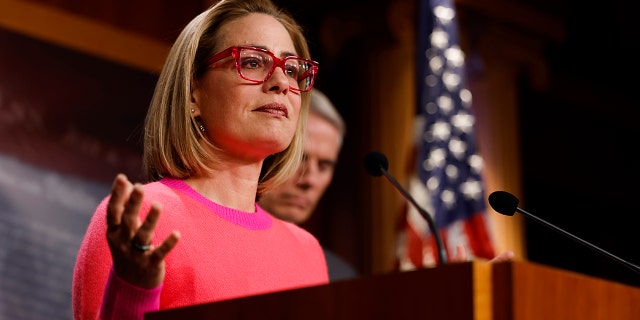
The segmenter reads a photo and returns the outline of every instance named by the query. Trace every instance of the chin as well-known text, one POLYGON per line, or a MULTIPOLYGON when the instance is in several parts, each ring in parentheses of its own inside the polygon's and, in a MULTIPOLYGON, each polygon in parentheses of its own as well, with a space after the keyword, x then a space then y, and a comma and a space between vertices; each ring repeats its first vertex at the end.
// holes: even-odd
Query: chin
POLYGON ((292 214, 290 213, 283 217, 283 220, 285 220, 295 224, 301 224, 305 222, 306 220, 304 217, 304 215, 298 214, 292 214))
POLYGON ((282 141, 264 140, 266 141, 258 142, 258 146, 259 145, 265 146, 269 150, 269 154, 275 154, 280 153, 286 150, 289 146, 292 141, 282 141))

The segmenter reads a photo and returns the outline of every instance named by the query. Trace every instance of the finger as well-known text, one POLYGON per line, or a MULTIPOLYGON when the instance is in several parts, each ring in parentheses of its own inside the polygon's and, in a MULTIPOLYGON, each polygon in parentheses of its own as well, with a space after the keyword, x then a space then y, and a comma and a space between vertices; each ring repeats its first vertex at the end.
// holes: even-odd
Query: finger
POLYGON ((122 241, 127 242, 131 241, 141 224, 140 219, 139 213, 141 208, 142 201, 144 197, 144 191, 142 185, 137 183, 131 186, 129 198, 124 207, 124 210, 122 216, 122 222, 123 226, 127 230, 122 230, 121 235, 122 241))
POLYGON ((174 231, 155 249, 141 252, 144 254, 133 254, 132 258, 140 263, 140 267, 136 269, 137 268, 120 268, 117 274, 127 281, 140 287, 147 288, 154 288, 161 284, 164 278, 165 268, 165 259, 167 255, 176 245, 181 235, 178 231, 174 231))
POLYGON ((128 180, 124 174, 118 174, 115 178, 113 183, 110 197, 108 202, 107 209, 107 216, 106 216, 108 231, 113 231, 114 228, 118 228, 121 224, 122 214, 124 210, 125 204, 128 199, 129 189, 131 186, 128 180))
POLYGON ((166 256, 176 245, 180 239, 181 235, 179 231, 173 231, 162 243, 162 244, 155 249, 152 253, 150 259, 152 264, 157 264, 161 262, 166 256))
POLYGON ((153 238, 154 230, 158 222, 161 210, 161 205, 157 203, 153 203, 144 221, 133 237, 132 242, 135 248, 141 249, 145 246, 150 244, 153 238))
POLYGON ((459 243, 456 247, 456 253, 453 260, 455 262, 462 262, 466 261, 467 257, 466 249, 464 245, 460 244, 459 243))
POLYGON ((509 261, 513 260, 515 256, 514 252, 510 251, 504 251, 502 253, 490 260, 492 262, 502 262, 509 261))

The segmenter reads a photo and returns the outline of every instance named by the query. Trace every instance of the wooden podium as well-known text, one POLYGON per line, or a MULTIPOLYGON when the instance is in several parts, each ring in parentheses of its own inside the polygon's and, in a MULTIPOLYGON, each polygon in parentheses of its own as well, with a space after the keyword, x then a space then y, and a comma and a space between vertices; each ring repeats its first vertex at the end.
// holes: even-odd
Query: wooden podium
POLYGON ((366 277, 323 285, 237 299, 152 312, 145 315, 145 320, 187 319, 191 320, 208 319, 350 319, 451 319, 455 320, 508 319, 520 320, 529 319, 606 319, 640 319, 640 288, 626 285, 534 263, 518 261, 492 263, 475 261, 463 263, 455 263, 435 268, 366 277))

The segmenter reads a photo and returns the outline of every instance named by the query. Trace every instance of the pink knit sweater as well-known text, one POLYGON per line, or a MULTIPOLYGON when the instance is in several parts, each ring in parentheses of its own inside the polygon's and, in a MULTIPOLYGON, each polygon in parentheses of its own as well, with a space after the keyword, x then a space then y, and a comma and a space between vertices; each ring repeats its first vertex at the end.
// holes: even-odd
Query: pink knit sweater
POLYGON ((316 238, 297 226, 274 218, 256 204, 256 212, 244 212, 219 205, 205 198, 180 180, 165 179, 145 185, 145 199, 141 212, 146 213, 154 201, 163 204, 163 210, 155 232, 153 243, 157 245, 173 230, 179 230, 182 236, 177 245, 166 258, 166 275, 163 283, 159 288, 148 290, 132 286, 112 274, 112 262, 106 239, 106 208, 108 197, 98 206, 81 245, 74 270, 72 294, 74 319, 95 319, 99 317, 114 319, 143 319, 143 312, 172 308, 328 283, 327 268, 322 250, 316 238))

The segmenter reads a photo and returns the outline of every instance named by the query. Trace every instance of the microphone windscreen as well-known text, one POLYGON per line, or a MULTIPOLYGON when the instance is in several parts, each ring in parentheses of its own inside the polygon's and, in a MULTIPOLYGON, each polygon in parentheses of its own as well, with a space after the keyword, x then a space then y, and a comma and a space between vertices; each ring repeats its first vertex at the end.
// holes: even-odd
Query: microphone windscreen
POLYGON ((365 168, 368 173, 374 176, 382 176, 382 169, 387 170, 389 165, 388 160, 383 153, 374 151, 366 155, 364 161, 365 168))
POLYGON ((516 210, 519 200, 513 195, 505 191, 495 191, 489 195, 488 200, 491 206, 495 211, 504 215, 513 216, 516 210))

